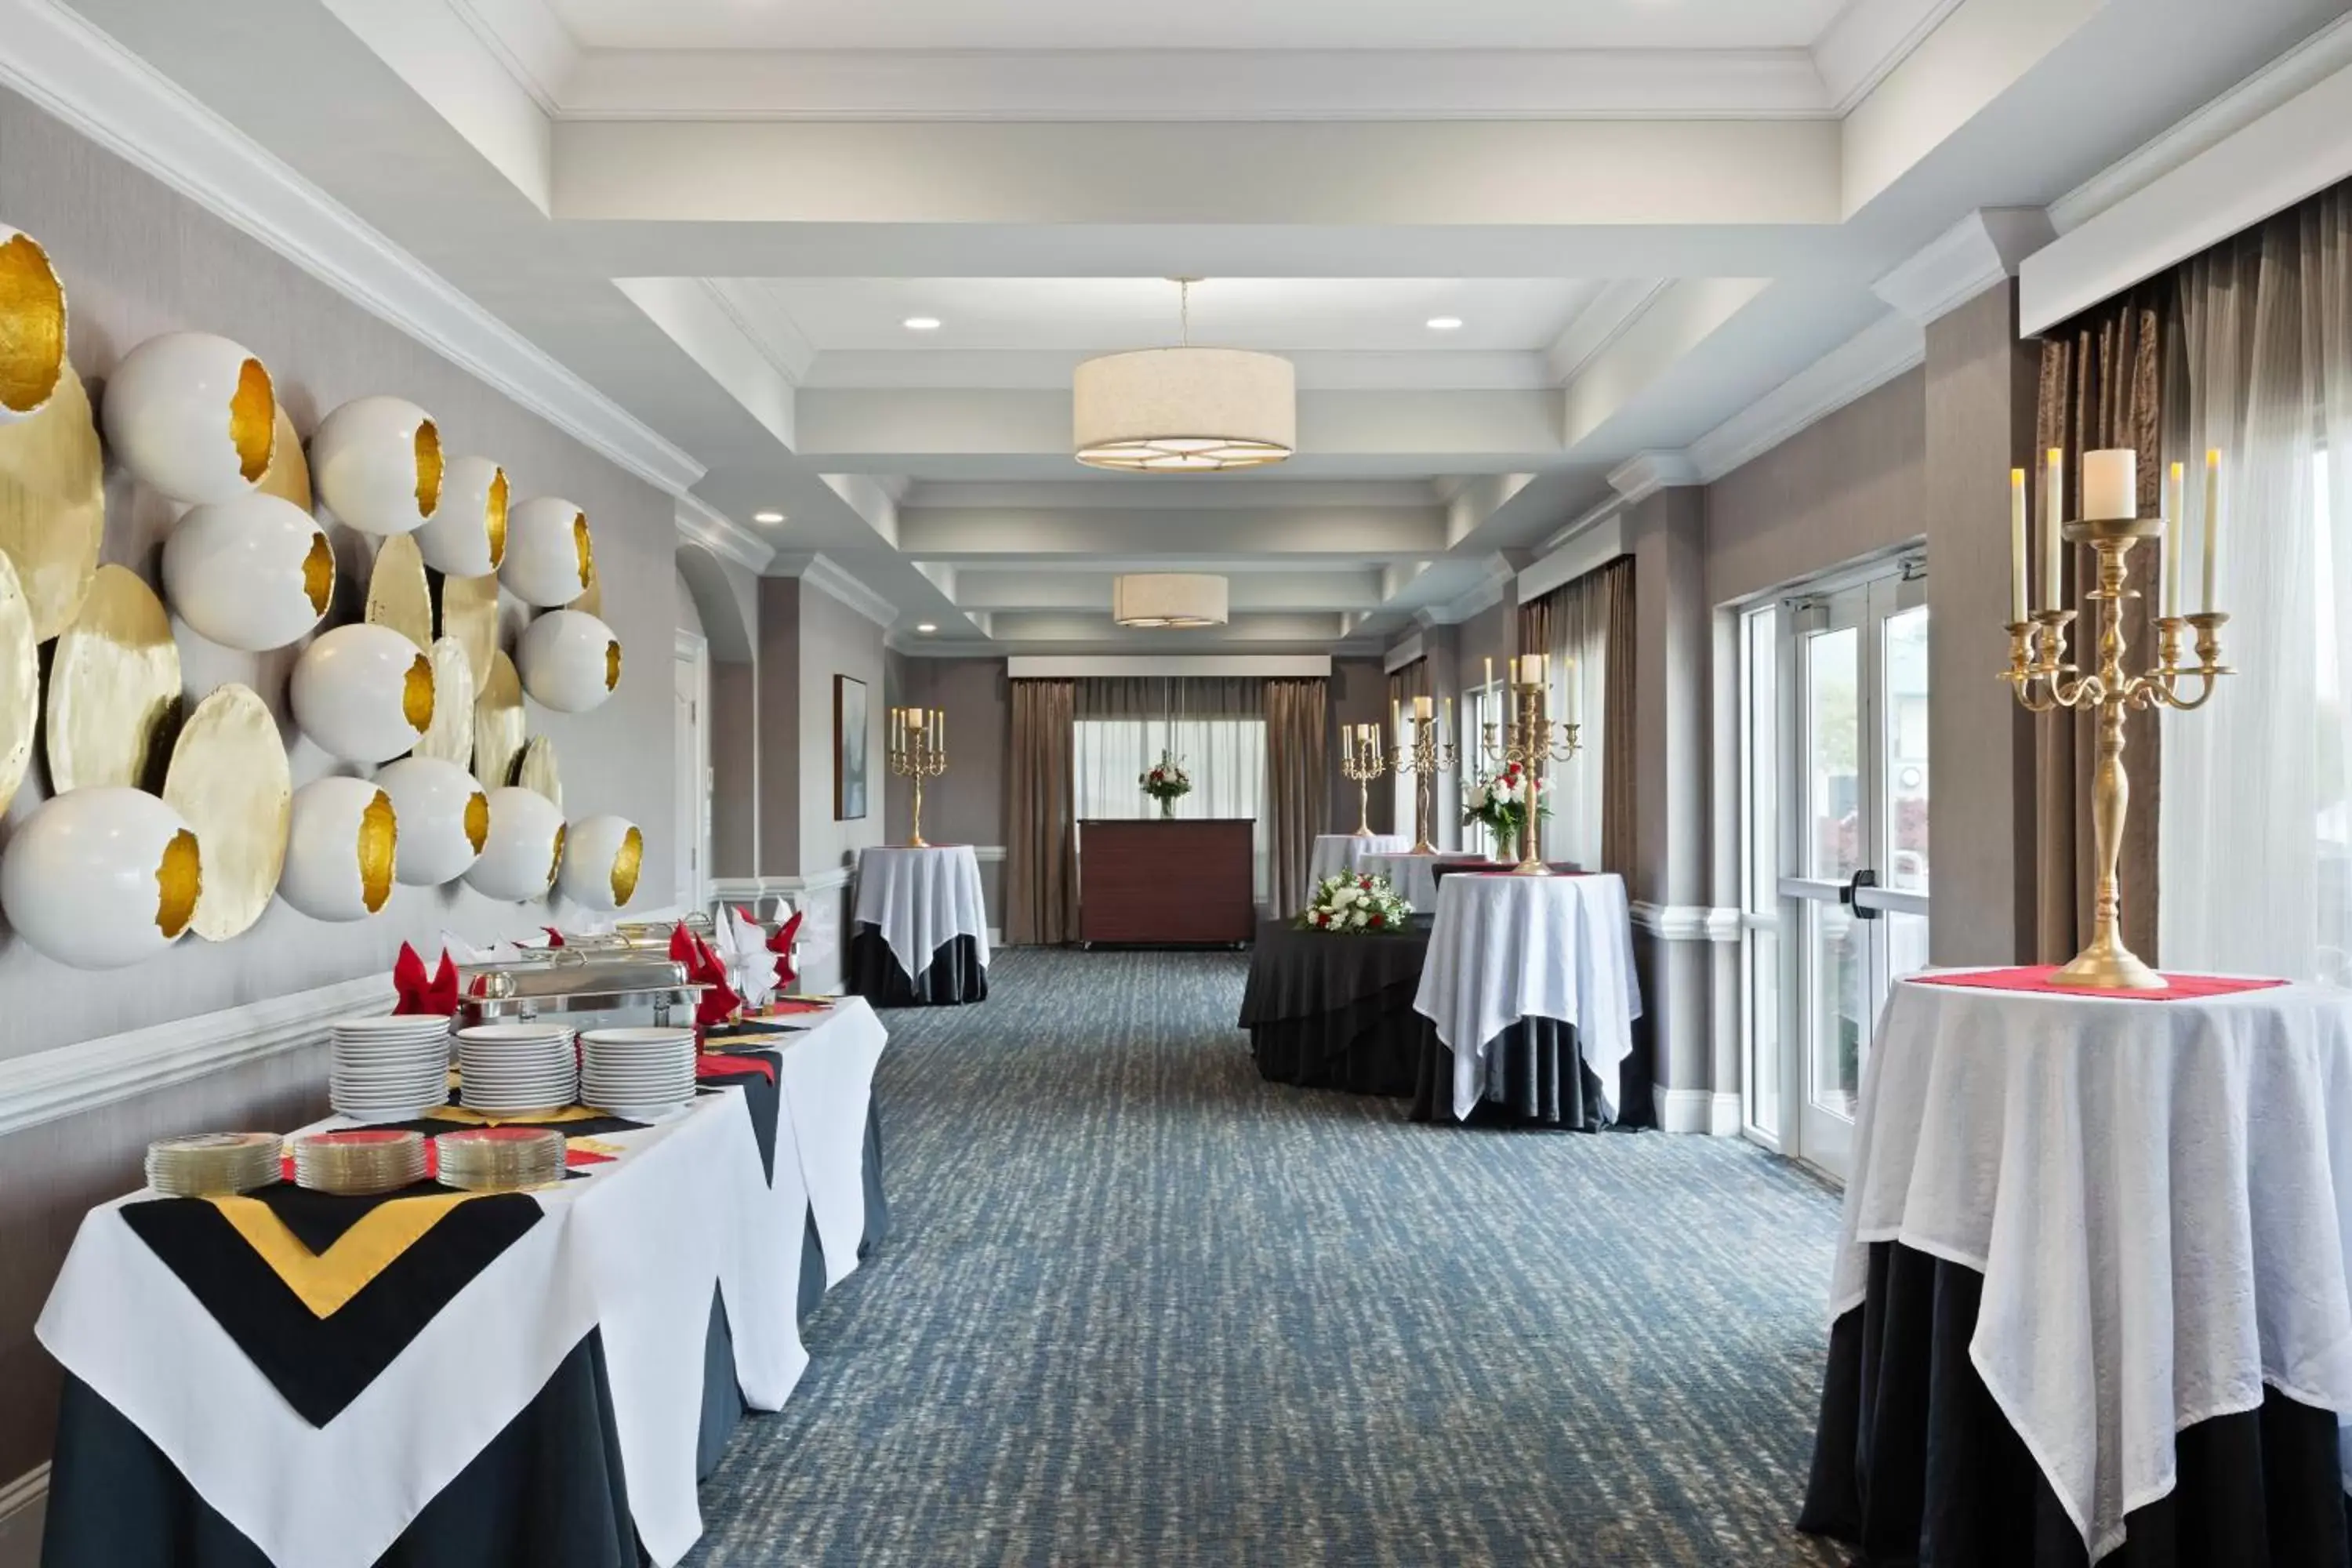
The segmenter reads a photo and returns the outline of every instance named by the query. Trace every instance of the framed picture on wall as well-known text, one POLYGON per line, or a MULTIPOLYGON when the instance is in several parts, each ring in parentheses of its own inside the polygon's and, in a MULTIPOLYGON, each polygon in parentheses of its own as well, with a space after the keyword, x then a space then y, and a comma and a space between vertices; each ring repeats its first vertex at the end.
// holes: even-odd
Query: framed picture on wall
POLYGON ((836 820, 861 820, 867 816, 868 775, 868 741, 867 690, 866 682, 838 674, 835 679, 834 725, 835 761, 835 805, 836 820))

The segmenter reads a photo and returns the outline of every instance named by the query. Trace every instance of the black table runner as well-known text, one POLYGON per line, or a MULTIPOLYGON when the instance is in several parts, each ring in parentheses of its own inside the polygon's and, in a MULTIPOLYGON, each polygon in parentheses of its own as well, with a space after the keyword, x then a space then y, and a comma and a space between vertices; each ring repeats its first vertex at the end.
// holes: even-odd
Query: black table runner
POLYGON ((845 990, 864 997, 877 1008, 960 1005, 982 1001, 987 997, 987 970, 980 960, 978 941, 969 933, 960 934, 938 948, 921 975, 910 977, 878 926, 864 921, 855 927, 848 949, 845 990))

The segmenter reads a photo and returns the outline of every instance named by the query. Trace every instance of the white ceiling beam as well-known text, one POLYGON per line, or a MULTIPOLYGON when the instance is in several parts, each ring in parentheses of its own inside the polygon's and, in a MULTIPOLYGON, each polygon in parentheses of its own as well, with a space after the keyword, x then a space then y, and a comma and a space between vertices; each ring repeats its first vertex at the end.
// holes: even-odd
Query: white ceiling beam
MULTIPOLYGON (((814 354, 805 374, 794 377, 801 385, 813 388, 1067 389, 1076 364, 1093 355, 1087 351, 908 349, 832 350, 814 354)), ((1523 351, 1444 351, 1440 352, 1284 350, 1301 390, 1533 390, 1557 384, 1541 353, 1523 351)))
POLYGON ((1879 279, 1872 288, 1882 300, 1922 326, 1943 316, 2015 274, 2024 258, 2051 241, 2053 231, 2045 212, 2029 208, 1988 208, 1969 212, 1916 254, 1879 279))
POLYGON ((1006 556, 1103 556, 1173 562, 1243 556, 1265 559, 1307 556, 1357 561, 1435 555, 1444 551, 1444 513, 1437 508, 1329 509, 1305 508, 1211 510, 1185 520, 1155 510, 1013 510, 907 508, 898 515, 898 547, 913 558, 970 562, 1006 556))
POLYGON ((756 421, 788 447, 796 440, 796 390, 786 372, 759 348, 730 305, 702 279, 668 278, 617 279, 614 283, 646 317, 756 421))
POLYGON ((1616 341, 1672 282, 1668 278, 1615 279, 1563 328, 1544 354, 1552 384, 1564 385, 1571 382, 1591 359, 1616 341))
POLYGON ((1924 324, 1901 311, 1892 311, 1692 443, 1686 452, 1704 481, 1712 482, 1924 361, 1924 324))
POLYGON ((1769 279, 1703 278, 1680 280, 1663 291, 1610 346, 1592 357, 1566 390, 1561 444, 1571 448, 1607 423, 1765 291, 1769 279))
POLYGON ((1854 0, 1845 5, 1812 46, 1810 54, 1834 115, 1843 116, 1853 109, 1954 11, 1962 0, 1854 0))
MULTIPOLYGON (((970 612, 1078 610, 1100 614, 1111 603, 1114 572, 1040 572, 986 568, 975 562, 956 571, 953 596, 959 609, 970 612)), ((1382 604, 1380 574, 1371 570, 1271 571, 1259 569, 1226 574, 1230 612, 1367 612, 1382 604)))
MULTIPOLYGON (((1339 614, 1286 613, 1234 615, 1224 626, 1181 629, 1152 640, 1185 648, 1202 645, 1288 645, 1321 651, 1347 634, 1339 614)), ((1116 647, 1138 640, 1139 634, 1114 622, 1107 605, 1096 612, 1063 611, 991 613, 992 639, 1016 644, 1078 644, 1116 647)))
POLYGON ((520 15, 499 18, 462 0, 322 0, 329 11, 373 51, 542 214, 551 210, 554 162, 552 130, 547 110, 524 83, 537 75, 520 57, 527 49, 539 68, 562 72, 566 68, 549 36, 527 25, 520 15), (498 41, 509 27, 519 39, 532 39, 517 51, 498 41))

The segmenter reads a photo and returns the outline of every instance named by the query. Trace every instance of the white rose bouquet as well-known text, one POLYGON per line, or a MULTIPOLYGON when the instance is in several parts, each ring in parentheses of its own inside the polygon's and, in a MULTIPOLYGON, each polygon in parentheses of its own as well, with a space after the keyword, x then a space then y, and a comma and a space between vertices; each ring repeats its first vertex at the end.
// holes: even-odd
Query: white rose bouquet
POLYGON ((1410 922, 1412 907, 1395 891, 1386 877, 1359 873, 1339 873, 1322 879, 1297 922, 1300 927, 1329 932, 1358 933, 1401 930, 1410 922))

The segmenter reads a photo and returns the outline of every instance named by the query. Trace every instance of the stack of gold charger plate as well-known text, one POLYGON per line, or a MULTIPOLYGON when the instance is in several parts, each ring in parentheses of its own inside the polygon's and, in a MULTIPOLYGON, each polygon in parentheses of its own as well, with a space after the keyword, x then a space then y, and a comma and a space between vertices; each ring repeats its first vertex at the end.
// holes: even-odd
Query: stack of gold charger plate
POLYGON ((510 1191, 552 1184, 563 1180, 567 1146, 563 1135, 555 1130, 518 1127, 490 1127, 446 1131, 436 1138, 436 1179, 443 1185, 475 1192, 510 1191))
POLYGON ((159 1194, 175 1196, 231 1195, 271 1184, 281 1179, 282 1140, 277 1133, 223 1132, 161 1139, 149 1144, 144 1166, 149 1187, 159 1194))
POLYGON ((316 1133, 295 1141, 295 1180, 299 1187, 345 1195, 368 1195, 392 1191, 424 1180, 426 1167, 425 1137, 418 1131, 384 1129, 368 1129, 316 1133))

